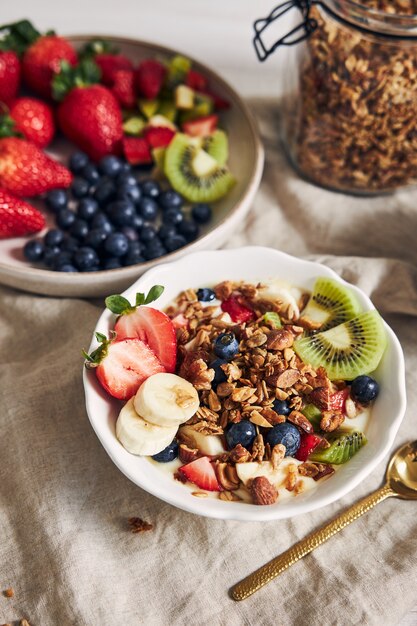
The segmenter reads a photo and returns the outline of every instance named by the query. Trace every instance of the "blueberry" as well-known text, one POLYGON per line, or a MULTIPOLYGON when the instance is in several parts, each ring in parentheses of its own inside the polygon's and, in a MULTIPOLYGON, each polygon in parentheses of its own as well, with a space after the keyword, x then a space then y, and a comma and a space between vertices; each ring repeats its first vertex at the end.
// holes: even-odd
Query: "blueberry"
POLYGON ((257 434, 255 425, 248 420, 241 420, 240 422, 231 424, 226 428, 225 436, 228 448, 232 449, 239 444, 246 448, 250 447, 254 440, 257 434))
POLYGON ((104 261, 103 265, 103 269, 105 270, 118 269, 122 267, 120 259, 119 259, 115 257, 109 257, 104 261))
POLYGON ((64 230, 68 230, 74 223, 76 219, 76 215, 75 212, 69 209, 63 209, 58 212, 56 219, 56 222, 59 227, 64 230))
POLYGON ((181 208, 183 205, 183 200, 182 196, 173 190, 168 190, 159 194, 158 199, 158 204, 163 210, 167 210, 171 208, 181 208))
POLYGON ((146 180, 141 183, 141 188, 143 195, 152 198, 158 198, 159 195, 161 190, 159 185, 156 181, 152 180, 146 180))
POLYGON ((104 230, 108 234, 113 233, 114 228, 109 219, 103 212, 98 212, 94 217, 91 223, 91 227, 94 229, 98 228, 104 230))
POLYGON ((193 219, 199 224, 204 224, 209 222, 212 216, 212 208, 207 204, 201 203, 192 207, 191 214, 193 219))
POLYGON ((366 375, 361 375, 356 378, 352 381, 351 388, 351 394, 354 400, 356 400, 361 403, 367 404, 373 400, 378 396, 379 390, 379 385, 376 380, 366 375))
POLYGON ((155 220, 158 214, 158 206, 155 200, 151 198, 147 197, 143 197, 138 204, 138 211, 141 216, 147 221, 151 221, 155 220))
POLYGON ((206 302, 210 302, 216 299, 216 297, 215 293, 212 289, 206 288, 199 288, 197 292, 197 297, 199 301, 206 302))
POLYGON ((97 213, 99 209, 97 201, 94 198, 88 197, 81 199, 78 205, 77 211, 78 217, 87 221, 90 221, 97 213))
POLYGON ((136 214, 135 215, 132 221, 131 226, 138 231, 142 228, 144 224, 144 220, 143 219, 140 215, 136 214))
POLYGON ((219 358, 216 359, 210 363, 209 368, 214 369, 215 375, 213 381, 214 384, 216 385, 226 381, 227 377, 221 366, 227 364, 227 361, 223 359, 219 358))
POLYGON ((238 352, 239 348, 239 344, 234 334, 232 333, 221 333, 215 340, 213 346, 214 353, 220 358, 226 360, 232 360, 238 352))
POLYGON ((69 162, 69 168, 74 174, 78 174, 87 166, 89 162, 89 158, 85 153, 80 151, 75 151, 71 156, 69 162))
POLYGON ((152 456, 153 459, 158 462, 163 463, 169 462, 177 458, 179 448, 177 443, 175 440, 160 452, 152 456))
POLYGON ((175 236, 167 238, 165 241, 165 245, 168 251, 171 252, 176 250, 188 244, 185 238, 181 235, 175 235, 175 236))
POLYGON ((81 271, 95 271, 91 269, 99 266, 99 259, 96 252, 93 248, 89 247, 80 247, 74 254, 74 263, 77 268, 81 271))
POLYGON ((44 251, 44 246, 42 242, 36 239, 32 239, 26 243, 23 249, 23 253, 25 257, 28 261, 33 262, 39 261, 42 259, 44 251))
POLYGON ((134 216, 136 212, 134 205, 130 201, 126 200, 117 200, 107 205, 106 210, 108 216, 114 225, 121 226, 127 226, 131 224, 134 216))
POLYGON ((120 228, 120 232, 121 232, 128 238, 129 242, 137 242, 139 237, 138 236, 137 230, 131 226, 124 226, 120 228))
POLYGON ((99 180, 99 181, 94 192, 94 197, 97 201, 100 206, 104 206, 105 205, 116 197, 116 188, 114 183, 111 179, 107 178, 103 178, 99 180))
POLYGON ((51 268, 54 264, 55 260, 60 253, 61 251, 59 247, 58 246, 55 246, 51 247, 45 247, 44 251, 43 260, 46 266, 51 268))
POLYGON ((107 176, 114 177, 120 173, 122 169, 122 161, 118 158, 112 155, 107 155, 100 160, 99 165, 99 169, 101 173, 107 176))
POLYGON ((134 175, 130 172, 121 172, 117 177, 116 183, 119 190, 121 187, 126 188, 130 186, 138 186, 137 180, 136 179, 134 175))
POLYGON ((174 225, 178 226, 184 220, 184 216, 181 210, 177 208, 169 208, 164 212, 163 217, 163 223, 173 224, 174 225))
POLYGON ((97 168, 94 164, 90 163, 84 167, 80 173, 83 178, 90 184, 90 186, 96 185, 100 178, 100 174, 97 168))
POLYGON ((78 272, 78 270, 75 266, 70 263, 66 263, 55 267, 56 271, 65 272, 78 272))
POLYGON ((177 235, 177 230, 174 224, 169 223, 167 224, 162 224, 159 229, 158 232, 158 236, 163 240, 167 239, 176 235, 177 235))
POLYGON ((129 251, 123 258, 123 263, 125 266, 129 266, 134 265, 145 262, 146 260, 144 256, 142 254, 129 251))
POLYGON ((120 185, 117 189, 117 199, 124 199, 129 200, 136 204, 139 202, 142 196, 140 188, 136 185, 120 185))
POLYGON ((109 235, 106 240, 104 244, 104 248, 105 252, 111 256, 120 257, 124 255, 128 252, 129 242, 127 238, 123 233, 119 232, 114 232, 109 235))
POLYGON ((184 236, 187 242, 191 242, 197 238, 199 233, 199 226, 194 222, 190 220, 183 220, 178 226, 178 232, 183 236, 184 236))
POLYGON ((81 219, 77 218, 74 222, 69 231, 72 236, 78 239, 84 239, 88 233, 89 229, 89 227, 86 221, 81 219))
POLYGON ((62 244, 64 237, 64 233, 62 230, 56 229, 51 229, 45 234, 44 239, 45 245, 49 247, 58 246, 62 244))
POLYGON ((74 198, 79 199, 84 197, 88 195, 89 189, 89 185, 88 181, 83 178, 79 177, 75 177, 71 184, 71 193, 74 198))
POLYGON ((56 270, 59 270, 61 266, 70 264, 71 265, 72 265, 73 257, 73 252, 67 250, 63 251, 61 250, 59 254, 54 258, 53 268, 56 270))
POLYGON ((132 167, 128 162, 123 159, 121 161, 121 167, 120 172, 127 172, 131 173, 132 171, 132 167))
POLYGON ((291 409, 288 404, 289 403, 284 400, 278 400, 278 399, 273 401, 273 410, 280 415, 287 416, 291 413, 291 409))
POLYGON ((286 449, 285 456, 294 456, 300 447, 300 433, 297 428, 293 424, 286 422, 275 425, 272 429, 269 429, 266 438, 266 442, 269 443, 272 449, 275 445, 280 444, 284 445, 286 449))
POLYGON ((53 189, 47 192, 45 200, 47 207, 53 212, 57 213, 61 210, 66 208, 68 203, 68 194, 66 190, 62 189, 53 189))
POLYGON ((156 237, 156 231, 154 227, 149 225, 145 225, 142 229, 139 234, 140 240, 145 243, 148 243, 156 237))
POLYGON ((101 228, 95 228, 88 232, 88 233, 84 240, 84 244, 88 247, 98 250, 109 234, 103 229, 101 228))
POLYGON ((167 250, 160 241, 160 240, 156 238, 149 242, 146 246, 144 252, 144 257, 148 260, 152 260, 158 258, 167 254, 167 250))
POLYGON ((73 237, 66 235, 61 245, 61 251, 68 251, 73 252, 78 249, 78 248, 80 244, 78 240, 73 237))

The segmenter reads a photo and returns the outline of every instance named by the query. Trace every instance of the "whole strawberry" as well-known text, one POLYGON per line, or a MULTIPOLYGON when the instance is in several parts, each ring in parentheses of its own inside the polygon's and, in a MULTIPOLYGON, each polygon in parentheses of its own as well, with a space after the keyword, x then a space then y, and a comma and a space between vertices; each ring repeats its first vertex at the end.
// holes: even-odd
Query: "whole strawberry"
POLYGON ((0 188, 0 239, 22 236, 38 232, 44 228, 45 224, 45 218, 39 211, 28 203, 17 197, 9 193, 6 189, 0 188))
POLYGON ((45 148, 53 139, 55 132, 55 126, 52 109, 44 102, 34 98, 22 97, 14 101, 10 109, 9 113, 15 124, 15 129, 23 135, 27 139, 32 142, 40 148, 45 148))
POLYGON ((28 197, 35 196, 55 188, 65 188, 69 186, 72 180, 72 174, 67 168, 50 158, 31 142, 17 137, 6 137, 0 139, 0 186, 17 195, 28 197))
POLYGON ((20 84, 21 68, 19 59, 16 53, 11 50, 0 50, 0 101, 8 105, 16 97, 20 84))
POLYGON ((77 68, 73 69, 64 63, 61 73, 54 78, 54 92, 56 99, 62 100, 57 113, 58 121, 60 128, 65 135, 93 159, 98 160, 106 155, 120 152, 123 133, 121 109, 116 99, 109 89, 99 84, 90 84, 97 82, 100 77, 100 71, 94 62, 90 59, 85 59, 77 68))

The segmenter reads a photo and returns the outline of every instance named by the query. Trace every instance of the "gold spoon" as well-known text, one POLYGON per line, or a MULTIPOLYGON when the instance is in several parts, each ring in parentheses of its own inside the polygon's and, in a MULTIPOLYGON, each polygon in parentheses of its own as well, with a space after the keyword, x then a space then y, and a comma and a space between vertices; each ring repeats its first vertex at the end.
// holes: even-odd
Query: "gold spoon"
POLYGON ((391 459, 387 469, 385 485, 349 508, 343 513, 318 530, 312 533, 289 549, 254 572, 232 587, 230 591, 232 598, 237 601, 245 599, 271 581, 293 564, 308 554, 342 529, 381 502, 391 496, 409 500, 417 500, 417 440, 402 446, 391 459))

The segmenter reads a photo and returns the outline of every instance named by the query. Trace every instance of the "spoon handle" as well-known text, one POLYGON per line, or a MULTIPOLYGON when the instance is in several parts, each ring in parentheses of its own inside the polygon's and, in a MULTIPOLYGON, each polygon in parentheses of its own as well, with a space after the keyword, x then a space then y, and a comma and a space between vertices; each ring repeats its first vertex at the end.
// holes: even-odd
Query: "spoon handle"
POLYGON ((267 584, 293 564, 312 551, 345 527, 388 497, 397 495, 387 484, 353 505, 344 512, 321 528, 300 541, 280 555, 270 561, 232 587, 231 595, 234 600, 243 600, 267 584))

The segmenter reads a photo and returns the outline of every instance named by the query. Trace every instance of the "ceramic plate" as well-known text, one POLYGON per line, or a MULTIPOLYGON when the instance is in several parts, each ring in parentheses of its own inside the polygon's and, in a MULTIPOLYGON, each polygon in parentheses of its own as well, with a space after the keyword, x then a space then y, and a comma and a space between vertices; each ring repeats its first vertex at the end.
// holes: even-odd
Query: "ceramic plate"
MULTIPOLYGON (((125 450, 115 437, 115 423, 122 404, 110 398, 98 384, 94 371, 85 369, 83 373, 87 412, 91 423, 100 441, 113 461, 125 475, 137 485, 161 499, 187 511, 208 517, 249 521, 263 521, 287 518, 319 508, 340 498, 360 484, 389 452, 405 412, 406 403, 404 361, 402 350, 398 340, 389 326, 385 324, 388 344, 382 360, 375 374, 381 390, 375 403, 366 433, 369 442, 348 463, 344 465, 328 480, 318 484, 316 489, 268 506, 257 506, 240 502, 227 502, 211 498, 203 499, 194 497, 188 489, 145 458, 132 455, 125 450)), ((199 252, 173 263, 160 265, 149 271, 127 290, 124 295, 133 302, 136 292, 146 292, 155 284, 165 285, 165 291, 156 304, 160 308, 164 308, 184 289, 211 286, 223 280, 243 280, 254 283, 274 278, 284 279, 292 284, 311 291, 316 278, 320 276, 331 277, 342 283, 347 284, 330 269, 320 264, 298 259, 272 249, 256 247, 219 251, 199 252)), ((114 322, 114 316, 106 309, 99 319, 95 330, 107 335, 114 322)), ((364 310, 374 309, 373 303, 359 288, 350 285, 364 310)), ((94 339, 89 349, 97 345, 94 339)))
MULTIPOLYGON (((231 109, 221 113, 221 124, 228 131, 230 156, 229 160, 230 170, 236 174, 237 183, 227 196, 215 204, 214 217, 196 241, 160 259, 120 269, 77 274, 58 272, 32 267, 23 259, 22 248, 27 238, 16 238, 0 241, 0 283, 31 292, 53 296, 82 297, 94 297, 107 295, 124 290, 144 272, 159 263, 175 260, 191 252, 220 247, 237 228, 250 208, 254 196, 260 182, 263 166, 263 150, 252 113, 234 90, 218 74, 191 58, 194 68, 207 76, 213 89, 230 101, 231 109)), ((136 64, 144 58, 155 57, 168 59, 179 52, 167 48, 137 40, 100 35, 100 37, 109 40, 136 64)), ((68 142, 61 140, 54 143, 49 151, 54 156, 64 160, 74 146, 70 147, 68 142)), ((97 35, 69 36, 68 38, 77 48, 82 47, 87 41, 97 37, 97 35)))

